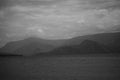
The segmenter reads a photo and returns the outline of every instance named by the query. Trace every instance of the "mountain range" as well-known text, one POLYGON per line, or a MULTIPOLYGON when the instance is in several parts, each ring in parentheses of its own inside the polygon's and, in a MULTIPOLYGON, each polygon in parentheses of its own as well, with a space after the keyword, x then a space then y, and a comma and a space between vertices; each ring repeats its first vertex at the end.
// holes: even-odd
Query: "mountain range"
POLYGON ((28 38, 23 40, 11 42, 7 43, 5 46, 0 49, 0 51, 1 55, 5 54, 7 55, 9 54, 14 55, 12 54, 17 55, 24 55, 22 56, 37 55, 66 55, 85 54, 85 55, 90 54, 111 54, 111 53, 113 54, 120 53, 120 32, 115 32, 117 33, 104 33, 91 35, 81 36, 67 40, 45 40, 38 38, 28 38))

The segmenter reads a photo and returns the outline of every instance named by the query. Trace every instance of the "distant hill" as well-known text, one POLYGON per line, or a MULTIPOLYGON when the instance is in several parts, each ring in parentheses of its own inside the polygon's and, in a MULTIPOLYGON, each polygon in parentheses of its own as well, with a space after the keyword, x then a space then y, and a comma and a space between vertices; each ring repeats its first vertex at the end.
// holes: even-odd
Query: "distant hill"
MULTIPOLYGON (((68 45, 69 45, 69 43, 69 42, 72 43, 72 41, 75 41, 73 40, 71 41, 72 40, 67 41, 69 40, 46 40, 38 38, 32 37, 28 38, 23 40, 15 41, 7 43, 4 47, 0 48, 0 52, 10 54, 8 53, 12 54, 10 53, 21 55, 32 55, 38 53, 50 51, 61 46, 68 45)), ((75 43, 78 44, 78 43, 79 42, 75 43)), ((70 44, 71 45, 73 44, 70 44)))
POLYGON ((55 46, 49 45, 51 44, 46 44, 42 41, 40 40, 42 39, 36 38, 29 38, 27 39, 26 39, 18 41, 10 42, 0 49, 1 52, 8 53, 19 54, 17 55, 22 54, 26 54, 24 55, 30 54, 31 56, 31 54, 40 52, 50 50, 55 46))
POLYGON ((109 48, 108 47, 104 45, 91 40, 84 40, 81 44, 77 45, 65 46, 58 48, 57 48, 52 51, 47 53, 49 56, 49 54, 52 55, 78 55, 87 54, 85 55, 90 54, 99 54, 110 53, 111 52, 109 48))
POLYGON ((120 32, 116 32, 114 33, 106 33, 94 34, 92 35, 80 36, 72 39, 74 40, 75 38, 76 41, 80 39, 86 39, 95 41, 106 45, 117 45, 115 44, 116 42, 119 43, 120 37, 120 32))
POLYGON ((45 40, 38 38, 29 38, 22 40, 18 41, 10 42, 0 49, 0 52, 16 54, 21 55, 31 55, 45 53, 49 53, 47 54, 52 53, 50 54, 59 53, 64 53, 62 54, 70 53, 68 54, 78 53, 82 54, 83 53, 109 53, 107 52, 111 53, 111 52, 115 53, 119 53, 120 51, 120 41, 119 43, 120 39, 120 32, 115 32, 117 33, 106 33, 91 35, 81 36, 67 40, 45 40))
POLYGON ((101 44, 103 44, 109 47, 110 48, 112 53, 120 53, 120 32, 115 32, 117 33, 105 33, 92 35, 84 36, 82 37, 85 37, 90 40, 95 41, 101 44))

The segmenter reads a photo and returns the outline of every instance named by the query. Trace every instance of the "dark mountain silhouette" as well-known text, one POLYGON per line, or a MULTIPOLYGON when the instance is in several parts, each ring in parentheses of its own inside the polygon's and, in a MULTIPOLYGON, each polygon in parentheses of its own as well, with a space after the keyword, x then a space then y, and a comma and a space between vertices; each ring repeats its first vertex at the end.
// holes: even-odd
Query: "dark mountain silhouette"
POLYGON ((99 54, 110 53, 110 49, 106 46, 104 45, 91 40, 84 40, 81 44, 68 46, 64 46, 59 48, 57 48, 47 53, 48 56, 49 54, 52 55, 75 55, 90 54, 99 54))
POLYGON ((111 53, 120 53, 120 32, 115 32, 113 33, 104 33, 91 35, 81 36, 77 37, 72 39, 71 42, 72 40, 74 45, 74 41, 79 43, 79 40, 87 40, 85 39, 95 41, 100 44, 102 44, 108 47, 109 48, 110 48, 111 53))
POLYGON ((92 40, 105 45, 109 47, 111 49, 111 53, 120 53, 120 32, 115 32, 117 33, 106 33, 91 35, 87 36, 83 36, 90 40, 92 40))
POLYGON ((91 53, 89 54, 94 53, 120 53, 120 41, 119 43, 120 39, 120 32, 115 32, 117 33, 104 33, 92 35, 81 36, 67 40, 46 40, 38 38, 29 38, 22 40, 18 41, 10 42, 0 49, 0 52, 10 54, 8 53, 12 54, 10 53, 17 55, 15 54, 22 55, 27 55, 42 54, 42 53, 47 55, 48 54, 53 54, 53 55, 58 53, 63 54, 72 54, 74 53, 79 54, 88 53, 86 54, 91 53))

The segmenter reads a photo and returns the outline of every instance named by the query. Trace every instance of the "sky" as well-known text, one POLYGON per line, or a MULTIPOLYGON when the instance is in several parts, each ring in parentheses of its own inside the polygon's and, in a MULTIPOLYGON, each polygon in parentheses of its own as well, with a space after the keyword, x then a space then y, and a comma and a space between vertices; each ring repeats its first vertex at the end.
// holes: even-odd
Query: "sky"
POLYGON ((69 39, 78 36, 82 36, 90 34, 94 34, 112 32, 119 32, 120 28, 119 29, 120 21, 120 1, 118 0, 23 0, 7 0, 10 2, 8 3, 7 1, 3 3, 5 3, 11 7, 6 7, 0 11, 0 46, 2 46, 7 43, 11 41, 15 41, 20 40, 33 36, 45 39, 54 39, 52 40, 61 39, 69 39), (11 5, 10 3, 11 1, 11 5))

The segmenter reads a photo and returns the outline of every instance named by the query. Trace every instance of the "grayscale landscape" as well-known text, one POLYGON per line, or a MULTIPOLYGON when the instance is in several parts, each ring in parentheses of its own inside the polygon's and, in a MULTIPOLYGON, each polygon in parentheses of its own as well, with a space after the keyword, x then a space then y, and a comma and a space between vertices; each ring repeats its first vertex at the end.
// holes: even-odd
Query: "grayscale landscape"
MULTIPOLYGON (((15 46, 19 46, 14 44, 20 44, 16 42, 24 43, 24 45, 26 40, 24 40, 10 43, 1 49, 5 52, 3 54, 1 51, 0 62, 0 80, 10 80, 8 79, 15 80, 119 80, 120 68, 120 54, 119 49, 117 50, 116 51, 119 41, 118 37, 119 33, 109 33, 105 34, 99 34, 93 35, 83 36, 76 38, 69 42, 77 43, 75 44, 64 44, 64 46, 62 46, 51 51, 42 53, 36 53, 33 55, 26 56, 26 55, 22 54, 14 54, 14 50, 13 53, 13 54, 6 52, 10 45, 12 49, 15 46), (113 48, 111 49, 112 46, 106 46, 112 44, 117 47, 114 50, 113 48), (103 39, 104 38, 102 37, 107 38, 104 40, 103 41, 97 38, 95 38, 98 37, 103 39), (107 39, 111 39, 112 41, 104 41, 107 39), (114 39, 113 37, 114 35, 114 39), (87 41, 86 39, 87 37, 87 41)), ((30 38, 28 39, 32 39, 32 45, 30 44, 26 47, 22 46, 22 48, 29 49, 22 52, 25 53, 28 54, 29 51, 33 50, 32 52, 36 50, 37 46, 33 45, 34 41, 34 38, 30 38), (35 49, 30 49, 33 48, 35 49)), ((20 51, 21 47, 20 48, 16 49, 20 51)), ((30 41, 31 43, 31 40, 27 40, 27 42, 30 41)), ((36 42, 36 37, 35 40, 36 42)))
POLYGON ((0 80, 120 80, 120 0, 0 0, 0 80))

